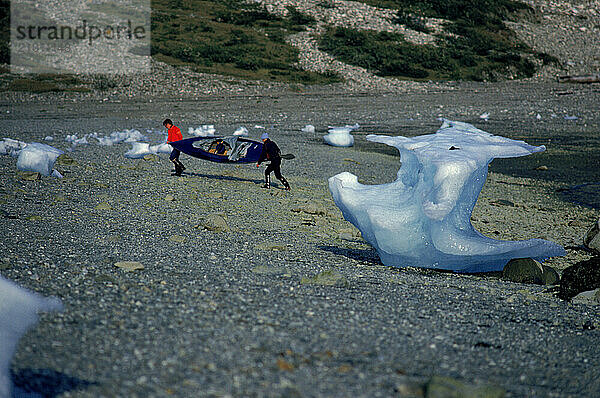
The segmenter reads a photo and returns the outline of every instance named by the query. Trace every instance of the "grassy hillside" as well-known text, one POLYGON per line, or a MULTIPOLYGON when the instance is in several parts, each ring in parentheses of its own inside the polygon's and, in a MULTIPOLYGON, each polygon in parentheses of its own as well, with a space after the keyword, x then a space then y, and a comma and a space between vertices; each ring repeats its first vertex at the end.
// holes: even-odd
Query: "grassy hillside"
POLYGON ((367 68, 382 76, 428 79, 495 80, 508 77, 515 78, 531 77, 536 71, 536 58, 542 63, 555 62, 554 58, 546 54, 535 53, 517 38, 515 34, 504 24, 504 20, 517 19, 534 12, 527 4, 511 0, 420 0, 414 1, 392 0, 363 0, 362 2, 376 6, 397 9, 397 22, 423 32, 429 32, 424 22, 426 17, 441 18, 449 21, 444 27, 448 35, 439 35, 436 45, 417 45, 406 42, 400 35, 351 30, 344 28, 329 28, 321 39, 320 47, 345 62, 367 68))
POLYGON ((247 4, 240 0, 209 1, 199 0, 152 0, 152 53, 155 58, 173 64, 186 64, 193 65, 197 71, 230 75, 252 79, 274 80, 312 84, 339 81, 335 74, 325 75, 299 70, 292 65, 297 61, 297 50, 285 43, 285 36, 302 30, 315 20, 291 8, 288 17, 284 18, 270 14, 259 4, 247 4))

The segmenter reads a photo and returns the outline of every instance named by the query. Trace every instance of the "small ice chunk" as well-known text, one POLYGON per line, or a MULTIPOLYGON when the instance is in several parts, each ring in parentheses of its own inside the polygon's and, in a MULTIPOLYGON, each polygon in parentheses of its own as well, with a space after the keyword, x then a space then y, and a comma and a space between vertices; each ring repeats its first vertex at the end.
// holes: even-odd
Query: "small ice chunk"
POLYGON ((139 142, 135 142, 133 143, 132 144, 132 148, 123 155, 126 157, 132 159, 138 159, 142 158, 146 155, 153 153, 150 149, 150 144, 148 143, 139 142))
POLYGON ((265 127, 260 125, 255 125, 254 128, 257 129, 265 129, 265 127))
POLYGON ((236 136, 242 136, 246 137, 250 134, 249 133, 246 127, 242 126, 241 126, 233 132, 233 135, 236 136))
POLYGON ((324 141, 328 144, 333 146, 342 147, 351 147, 354 143, 354 137, 350 133, 352 128, 344 127, 335 127, 329 129, 327 135, 323 136, 324 141))
POLYGON ((150 146, 149 148, 151 153, 157 153, 155 154, 164 153, 171 153, 173 148, 167 143, 166 142, 159 144, 150 146))
POLYGON ((131 143, 139 141, 144 141, 148 138, 139 131, 135 129, 125 129, 127 130, 113 132, 108 136, 101 137, 96 134, 92 136, 97 139, 100 145, 109 146, 123 142, 127 143, 131 143))
POLYGON ((52 136, 47 136, 43 139, 46 141, 53 141, 54 139, 54 137, 52 136))
POLYGON ((396 147, 400 151, 401 165, 395 182, 381 185, 364 185, 359 183, 357 177, 345 172, 329 178, 329 187, 336 205, 341 209, 343 216, 360 230, 363 238, 376 248, 383 264, 400 267, 411 266, 469 272, 501 271, 511 258, 529 257, 539 260, 554 256, 566 255, 564 249, 556 243, 540 239, 532 239, 524 241, 500 241, 483 236, 471 226, 470 216, 486 179, 488 171, 488 164, 495 158, 505 158, 523 156, 544 151, 544 146, 531 146, 524 142, 493 135, 466 123, 445 120, 437 133, 414 137, 367 135, 367 140, 396 147))
POLYGON ((565 118, 563 119, 568 120, 578 120, 578 117, 576 116, 567 115, 563 117, 565 118))
POLYGON ((10 366, 12 358, 17 348, 19 340, 24 333, 38 321, 38 312, 58 311, 62 310, 62 304, 58 299, 52 298, 46 298, 19 287, 12 282, 0 276, 0 397, 10 397, 12 388, 10 374, 10 366))
POLYGON ((483 113, 479 116, 480 118, 481 119, 487 121, 489 118, 490 114, 489 112, 485 112, 483 113))
POLYGON ((201 137, 214 136, 216 131, 216 130, 213 125, 203 125, 196 128, 191 128, 191 126, 188 130, 189 135, 197 136, 201 137))
POLYGON ((26 147, 27 143, 9 138, 5 138, 4 140, 0 141, 0 154, 5 155, 10 155, 14 157, 18 156, 21 150, 26 147))
POLYGON ((536 116, 537 121, 538 120, 541 120, 542 118, 542 116, 538 113, 536 116))
POLYGON ((31 143, 26 145, 26 147, 20 151, 17 162, 17 169, 23 171, 37 172, 45 176, 50 176, 52 173, 53 167, 56 160, 64 152, 58 149, 48 145, 39 143, 31 143))
POLYGON ((303 128, 301 130, 302 132, 309 133, 314 133, 315 131, 315 127, 312 125, 308 124, 303 128))

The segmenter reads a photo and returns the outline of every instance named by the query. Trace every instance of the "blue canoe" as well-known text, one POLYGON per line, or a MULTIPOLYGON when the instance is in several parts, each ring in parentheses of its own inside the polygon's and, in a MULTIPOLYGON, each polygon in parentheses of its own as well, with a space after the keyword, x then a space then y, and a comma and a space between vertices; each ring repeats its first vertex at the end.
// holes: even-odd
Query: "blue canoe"
POLYGON ((195 137, 169 143, 173 147, 190 156, 214 162, 239 163, 250 163, 257 162, 262 151, 263 143, 235 136, 229 137, 195 137), (223 142, 223 146, 218 147, 219 142, 223 142), (216 153, 221 152, 225 149, 224 153, 216 153))

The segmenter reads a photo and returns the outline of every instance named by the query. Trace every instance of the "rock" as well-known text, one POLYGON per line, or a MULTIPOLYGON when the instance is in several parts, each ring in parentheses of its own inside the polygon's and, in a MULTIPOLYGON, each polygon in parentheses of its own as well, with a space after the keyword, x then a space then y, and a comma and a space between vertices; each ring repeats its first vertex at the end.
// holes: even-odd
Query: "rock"
POLYGON ((166 201, 170 202, 175 201, 175 199, 173 195, 169 194, 167 194, 164 199, 166 201))
POLYGON ((211 214, 204 219, 201 225, 206 230, 214 232, 226 232, 230 229, 225 219, 222 215, 218 214, 211 214))
POLYGON ((334 270, 329 270, 321 272, 313 277, 303 277, 301 280, 301 284, 306 285, 316 285, 331 286, 338 285, 347 286, 348 282, 340 273, 334 270))
POLYGON ((327 212, 324 206, 321 205, 313 202, 309 202, 299 207, 292 209, 293 212, 303 212, 308 214, 315 215, 323 216, 327 215, 327 212))
POLYGON ((71 166, 78 166, 78 162, 76 160, 65 154, 61 154, 56 160, 56 164, 60 165, 71 166))
POLYGON ((459 380, 447 377, 434 376, 425 384, 425 398, 500 398, 505 396, 505 391, 499 387, 491 385, 473 385, 465 383, 459 380))
POLYGON ((108 203, 107 202, 103 202, 99 204, 95 207, 95 210, 112 210, 112 206, 108 203))
POLYGON ((147 154, 143 156, 143 159, 147 161, 158 161, 159 159, 159 157, 155 154, 147 154))
POLYGON ((593 305, 597 305, 600 304, 600 288, 592 290, 583 292, 578 294, 572 299, 574 303, 593 305))
POLYGON ((261 243, 263 244, 259 244, 255 245, 255 249, 263 251, 287 251, 287 246, 267 243, 261 243))
POLYGON ((544 284, 543 273, 543 268, 541 264, 535 260, 530 258, 511 259, 503 269, 502 279, 518 283, 544 284))
POLYGON ((168 238, 169 241, 179 243, 184 243, 186 239, 184 236, 178 235, 173 235, 168 238))
POLYGON ((555 285, 559 284, 560 280, 560 277, 558 273, 554 268, 544 265, 542 265, 543 269, 543 273, 542 275, 544 284, 547 285, 555 285))
POLYGON ((548 169, 548 167, 544 165, 538 167, 534 170, 544 171, 547 171, 548 169))
POLYGON ((584 246, 593 251, 600 253, 600 217, 590 228, 585 235, 583 240, 584 246))
POLYGON ((515 204, 511 201, 503 199, 497 199, 499 200, 494 200, 489 204, 497 206, 502 206, 515 207, 515 204))
POLYGON ((31 221, 41 221, 43 218, 41 216, 37 215, 33 215, 26 217, 26 220, 31 221))
POLYGON ((595 289, 600 288, 600 256, 596 256, 588 260, 582 261, 572 266, 567 268, 563 271, 560 286, 558 297, 567 300, 582 292, 589 291, 595 289))
POLYGON ((20 179, 27 181, 36 181, 41 179, 41 174, 37 172, 19 171, 17 173, 20 179))
POLYGON ((135 261, 123 261, 121 262, 115 262, 114 266, 120 269, 122 269, 126 271, 130 271, 143 270, 144 266, 139 262, 135 261))
POLYGON ((262 265, 264 266, 259 266, 252 268, 251 272, 258 274, 267 275, 271 275, 284 274, 289 275, 289 272, 287 268, 283 267, 274 267, 266 266, 262 265))

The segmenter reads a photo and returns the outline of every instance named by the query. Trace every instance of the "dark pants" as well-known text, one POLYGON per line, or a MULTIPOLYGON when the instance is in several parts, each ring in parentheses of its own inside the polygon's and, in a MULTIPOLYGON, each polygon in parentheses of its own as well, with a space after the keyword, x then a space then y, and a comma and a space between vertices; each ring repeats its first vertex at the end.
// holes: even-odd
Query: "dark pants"
POLYGON ((179 160, 180 152, 178 149, 174 148, 173 149, 170 155, 169 159, 172 161, 177 161, 179 160))
POLYGON ((280 165, 281 167, 281 159, 279 158, 277 159, 271 160, 271 162, 267 167, 265 170, 265 176, 268 177, 270 173, 274 171, 275 175, 275 177, 281 181, 283 178, 281 174, 280 165))

